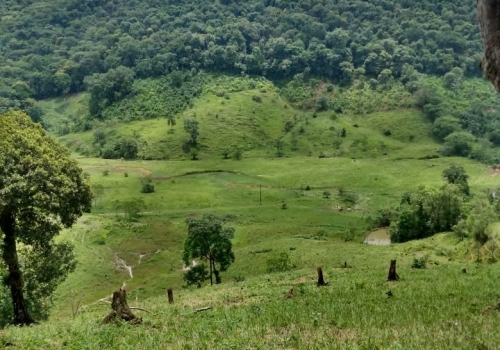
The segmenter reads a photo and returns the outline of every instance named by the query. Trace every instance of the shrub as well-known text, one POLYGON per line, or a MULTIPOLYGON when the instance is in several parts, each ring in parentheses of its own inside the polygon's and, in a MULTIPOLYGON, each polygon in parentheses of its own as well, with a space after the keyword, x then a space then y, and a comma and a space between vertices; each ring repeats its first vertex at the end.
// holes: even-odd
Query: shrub
POLYGON ((285 210, 289 208, 288 207, 286 203, 284 201, 281 206, 281 209, 285 210))
POLYGON ((105 170, 102 172, 103 176, 108 176, 109 174, 109 170, 105 170))
POLYGON ((242 159, 242 151, 238 149, 236 149, 233 154, 233 158, 234 160, 238 160, 238 161, 242 159))
POLYGON ((197 265, 191 268, 185 273, 183 278, 186 283, 189 287, 191 285, 195 285, 198 287, 196 288, 201 288, 201 284, 209 278, 209 272, 207 269, 206 265, 202 264, 201 265, 197 265))
POLYGON ((330 198, 331 194, 329 191, 324 191, 323 194, 323 198, 328 199, 330 198))
POLYGON ((253 97, 252 95, 252 100, 258 103, 261 103, 262 101, 262 97, 259 95, 254 95, 253 97))
POLYGON ((281 252, 268 259, 266 263, 267 265, 267 271, 270 273, 279 272, 283 272, 292 270, 295 266, 291 261, 289 254, 285 252, 281 252))
POLYGON ((383 135, 386 136, 391 136, 392 134, 392 132, 388 129, 387 129, 383 131, 383 135))
POLYGON ((127 178, 129 175, 126 171, 124 174, 124 178, 125 176, 127 178))
POLYGON ((233 278, 235 282, 241 282, 245 281, 245 276, 240 273, 240 274, 233 275, 233 278))
POLYGON ((306 191, 310 191, 311 189, 311 188, 308 184, 305 188, 306 191))
POLYGON ((420 269, 425 269, 426 267, 426 259, 424 258, 414 258, 412 264, 411 263, 411 268, 420 269))
POLYGON ((149 183, 144 183, 141 190, 141 193, 147 194, 149 193, 153 193, 155 192, 155 188, 153 184, 149 183))

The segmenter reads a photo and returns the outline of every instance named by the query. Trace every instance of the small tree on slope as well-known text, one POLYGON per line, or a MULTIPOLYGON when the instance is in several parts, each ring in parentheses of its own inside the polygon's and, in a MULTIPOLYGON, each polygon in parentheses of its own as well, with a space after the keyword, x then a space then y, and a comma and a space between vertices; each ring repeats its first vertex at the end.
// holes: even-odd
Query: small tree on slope
POLYGON ((219 273, 226 270, 235 260, 231 240, 234 236, 234 228, 224 226, 228 220, 228 217, 221 217, 210 214, 206 214, 201 218, 188 218, 186 221, 188 225, 188 235, 184 245, 183 260, 187 267, 190 265, 193 259, 200 259, 208 261, 209 265, 209 274, 211 283, 213 286, 213 275, 215 275, 216 282, 218 285, 221 281, 219 273))
POLYGON ((15 324, 30 324, 34 322, 28 310, 24 289, 23 274, 18 256, 18 242, 40 254, 58 252, 53 249, 53 238, 64 228, 71 227, 84 212, 91 212, 92 193, 89 185, 83 178, 81 170, 75 161, 71 159, 69 151, 53 139, 38 125, 33 123, 28 116, 21 112, 10 112, 0 117, 0 230, 3 235, 3 243, 0 249, 8 274, 4 280, 11 293, 15 324))

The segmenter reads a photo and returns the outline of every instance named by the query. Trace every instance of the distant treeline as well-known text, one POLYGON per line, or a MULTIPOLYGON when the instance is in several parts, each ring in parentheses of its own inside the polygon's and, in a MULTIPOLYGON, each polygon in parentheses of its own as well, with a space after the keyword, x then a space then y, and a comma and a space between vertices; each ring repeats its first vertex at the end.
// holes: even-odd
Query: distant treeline
POLYGON ((79 92, 85 89, 85 78, 96 73, 104 73, 122 66, 132 69, 136 78, 157 77, 173 71, 197 69, 235 74, 263 75, 273 80, 289 79, 303 75, 323 78, 342 85, 349 85, 356 77, 365 76, 371 79, 394 78, 411 84, 411 75, 417 72, 443 76, 458 66, 466 77, 481 75, 478 64, 482 49, 476 18, 475 0, 372 0, 366 1, 354 0, 195 0, 180 1, 168 0, 36 0, 4 0, 0 9, 0 109, 23 108, 36 118, 37 111, 30 98, 41 99, 79 92))

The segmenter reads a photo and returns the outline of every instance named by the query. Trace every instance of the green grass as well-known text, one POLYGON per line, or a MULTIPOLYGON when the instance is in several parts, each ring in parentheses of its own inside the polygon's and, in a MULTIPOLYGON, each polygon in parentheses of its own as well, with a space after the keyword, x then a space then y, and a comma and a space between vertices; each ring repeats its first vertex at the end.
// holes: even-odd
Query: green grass
POLYGON ((370 247, 376 253, 367 256, 367 263, 344 269, 332 264, 324 267, 325 277, 331 285, 319 288, 315 286, 315 270, 311 267, 285 273, 265 275, 238 283, 230 282, 212 288, 208 287, 197 290, 174 289, 175 305, 168 305, 165 295, 146 299, 139 293, 129 295, 129 304, 149 309, 151 313, 135 312, 144 319, 144 325, 132 326, 121 324, 99 327, 98 322, 108 312, 109 304, 87 306, 74 320, 47 323, 25 329, 10 327, 2 333, 2 339, 21 349, 56 348, 89 349, 156 349, 160 348, 177 349, 442 349, 495 349, 499 341, 497 329, 500 324, 500 315, 497 311, 482 315, 483 308, 498 301, 498 286, 496 278, 500 272, 498 266, 490 266, 453 263, 442 264, 430 258, 427 269, 415 270, 410 268, 411 255, 399 258, 403 247, 370 247), (398 257, 400 281, 385 283, 389 257, 398 257), (192 313, 194 309, 209 306, 213 309, 199 313, 192 313), (293 286, 295 296, 290 299, 284 297, 293 286), (386 293, 390 289, 395 297, 387 298, 386 293), (467 273, 460 272, 465 266, 467 273))
MULTIPOLYGON (((206 80, 202 95, 192 100, 192 105, 177 115, 177 125, 170 129, 163 114, 157 111, 154 103, 144 103, 139 111, 131 111, 135 116, 122 117, 134 120, 129 122, 122 121, 119 114, 100 125, 108 132, 108 142, 125 136, 138 138, 140 146, 139 159, 190 159, 189 149, 183 149, 183 144, 188 138, 183 129, 184 118, 195 118, 199 123, 199 158, 208 159, 222 157, 223 151, 228 149, 230 156, 238 149, 243 151, 243 157, 276 158, 275 141, 280 138, 284 143, 284 156, 309 155, 317 157, 322 153, 330 157, 337 156, 367 158, 386 156, 400 156, 409 152, 414 158, 435 154, 439 145, 430 137, 431 125, 419 111, 404 109, 371 114, 350 114, 338 115, 332 112, 315 113, 311 111, 294 109, 281 95, 273 84, 263 79, 237 78, 210 76, 206 80), (345 138, 338 136, 343 128, 348 132, 345 138), (156 119, 142 119, 145 115, 161 117, 156 119), (285 130, 286 122, 292 122, 293 128, 285 130), (383 136, 386 130, 391 131, 392 136, 383 136), (260 103, 254 100, 254 96, 260 96, 260 103)), ((55 132, 65 125, 67 120, 78 119, 86 96, 80 95, 68 98, 43 102, 41 106, 47 111, 47 122, 55 132)), ((85 155, 97 155, 98 151, 93 143, 93 131, 65 135, 59 138, 73 150, 85 155)), ((145 99, 161 85, 158 80, 137 82, 140 93, 134 99, 145 99)), ((349 97, 349 91, 335 93, 343 98, 360 102, 360 96, 349 97)), ((114 107, 113 111, 128 110, 128 100, 114 107)), ((385 91, 384 96, 402 100, 385 91)), ((376 98, 377 103, 382 103, 381 98, 376 98)), ((394 106, 390 104, 384 110, 394 106)))
MULTIPOLYGON (((74 242, 79 263, 75 272, 58 288, 50 321, 28 329, 8 328, 2 333, 3 341, 15 344, 17 348, 194 349, 494 349, 500 341, 496 331, 500 322, 500 313, 482 315, 483 308, 499 301, 498 287, 499 264, 473 264, 475 250, 469 241, 460 242, 451 234, 442 234, 424 240, 389 246, 369 246, 362 243, 367 234, 364 219, 376 215, 377 210, 397 207, 402 193, 416 189, 420 184, 436 187, 443 185, 442 171, 452 164, 462 165, 470 176, 471 191, 477 192, 496 187, 499 180, 488 166, 463 158, 428 158, 436 155, 440 146, 431 135, 431 125, 418 110, 404 109, 405 96, 400 96, 401 107, 388 104, 390 111, 379 108, 384 100, 363 90, 344 92, 347 105, 365 96, 363 111, 352 109, 343 116, 330 112, 315 113, 292 108, 275 86, 264 80, 213 76, 205 82, 204 93, 179 115, 173 133, 163 118, 124 122, 117 119, 106 123, 110 138, 139 135, 141 140, 140 156, 148 160, 126 161, 82 157, 95 152, 92 132, 68 134, 58 138, 70 146, 93 186, 102 185, 105 191, 97 198, 92 213, 83 217, 73 229, 64 231, 59 239, 74 242), (187 230, 185 218, 205 213, 235 214, 234 263, 222 276, 223 285, 196 289, 183 289, 181 253, 187 230), (97 324, 110 306, 98 302, 125 283, 131 305, 149 308, 142 326, 112 325, 100 328, 97 324), (183 118, 196 118, 200 124, 200 161, 190 161, 181 146, 188 136, 182 131, 183 118), (138 222, 126 222, 124 214, 114 208, 114 201, 144 199, 145 206, 138 222), (267 260, 279 253, 287 252, 296 268, 289 272, 274 275, 267 272, 267 260), (358 200, 352 211, 334 211, 337 204, 347 208, 338 190, 356 193, 358 200), (390 259, 397 259, 401 282, 384 283, 390 259), (323 265, 329 287, 317 288, 314 282, 317 267, 323 265), (222 160, 223 149, 243 149, 243 160, 222 160), (156 192, 144 195, 140 192, 144 177, 150 175, 156 192), (410 269, 415 257, 427 259, 427 270, 410 269), (284 143, 284 157, 277 157, 274 143, 279 137, 284 143), (166 304, 166 289, 174 287, 176 305, 166 304), (72 321, 72 304, 81 303, 81 312, 72 321), (194 308, 212 305, 211 311, 189 314, 194 308), (291 300, 283 297, 293 286, 296 295, 291 300), (132 267, 133 278, 120 264, 120 260, 132 267), (283 128, 288 120, 295 125, 287 133, 283 128), (387 290, 394 292, 394 298, 387 299, 387 290), (353 238, 346 234, 349 229, 356 231, 353 238), (322 198, 325 191, 332 193, 329 199, 322 198), (341 130, 346 129, 346 138, 339 137, 341 130), (340 268, 346 261, 352 268, 340 268)), ((85 94, 42 103, 53 131, 67 119, 71 121, 84 109, 85 94)), ((485 257, 499 254, 482 249, 485 257)), ((498 224, 493 235, 500 237, 498 224)))

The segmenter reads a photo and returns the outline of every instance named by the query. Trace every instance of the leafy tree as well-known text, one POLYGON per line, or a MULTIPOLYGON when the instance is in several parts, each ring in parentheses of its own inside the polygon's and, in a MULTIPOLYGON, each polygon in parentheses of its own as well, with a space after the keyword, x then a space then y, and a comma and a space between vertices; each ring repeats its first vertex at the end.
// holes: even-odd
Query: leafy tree
POLYGON ((190 139, 189 141, 192 146, 196 146, 197 144, 197 139, 199 135, 198 126, 199 125, 198 121, 192 118, 186 118, 184 121, 184 128, 185 132, 189 135, 190 139))
POLYGON ((462 166, 452 165, 443 171, 442 175, 448 183, 457 185, 461 189, 464 194, 469 195, 470 191, 468 181, 469 176, 466 174, 465 170, 462 166))
POLYGON ((277 139, 275 142, 276 151, 276 155, 279 157, 282 157, 284 154, 284 143, 281 139, 277 139))
MULTIPOLYGON (((69 151, 45 133, 41 126, 34 124, 23 112, 10 112, 0 117, 0 195, 0 229, 3 234, 2 257, 8 272, 4 281, 10 289, 14 315, 13 324, 30 324, 34 321, 28 310, 26 299, 26 285, 17 252, 19 242, 25 247, 30 247, 35 254, 42 254, 49 259, 58 262, 56 254, 59 248, 53 245, 53 238, 65 227, 71 227, 81 215, 91 210, 92 194, 89 184, 83 179, 82 172, 75 161, 71 159, 69 151)), ((71 269, 57 268, 57 263, 51 276, 43 278, 55 284, 61 281, 71 269)), ((52 290, 46 289, 45 295, 52 290)))
POLYGON ((455 132, 445 137, 444 141, 445 141, 442 153, 448 156, 459 156, 466 157, 470 154, 472 150, 472 146, 475 141, 475 139, 473 135, 467 132, 455 132))
POLYGON ((443 140, 449 135, 455 132, 462 131, 459 119, 451 116, 443 116, 439 117, 434 121, 432 130, 433 134, 441 140, 443 140))
POLYGON ((405 242, 411 240, 425 238, 431 236, 435 233, 449 231, 457 224, 462 214, 461 210, 463 202, 463 194, 460 188, 454 185, 448 184, 437 190, 421 187, 414 193, 405 193, 402 197, 401 205, 398 209, 398 215, 397 219, 391 222, 390 230, 392 242, 405 242))
POLYGON ((144 201, 141 197, 137 199, 133 199, 124 201, 117 203, 119 209, 123 210, 128 221, 133 221, 137 220, 140 216, 140 212, 145 209, 146 206, 144 201))
POLYGON ((97 204, 97 200, 104 194, 104 186, 101 184, 93 184, 91 187, 93 196, 94 206, 98 205, 97 204))
POLYGON ((189 287, 191 285, 195 285, 198 287, 196 288, 201 288, 202 283, 208 279, 209 278, 210 278, 209 272, 205 264, 201 264, 192 267, 185 273, 183 278, 186 283, 189 287))
POLYGON ((464 216, 454 228, 455 233, 460 237, 469 237, 473 239, 477 248, 477 259, 480 260, 480 248, 486 244, 491 237, 490 234, 491 225, 499 219, 493 207, 487 198, 477 196, 471 202, 466 204, 464 210, 464 216))
POLYGON ((217 284, 221 283, 220 272, 226 271, 230 264, 235 261, 235 257, 232 251, 232 245, 231 240, 234 236, 234 228, 225 226, 231 217, 223 217, 210 214, 206 214, 199 218, 188 218, 186 221, 188 225, 188 235, 184 244, 183 260, 186 265, 190 265, 192 260, 197 259, 206 260, 209 264, 209 273, 211 284, 213 286, 213 277, 215 274, 215 279, 217 284))

